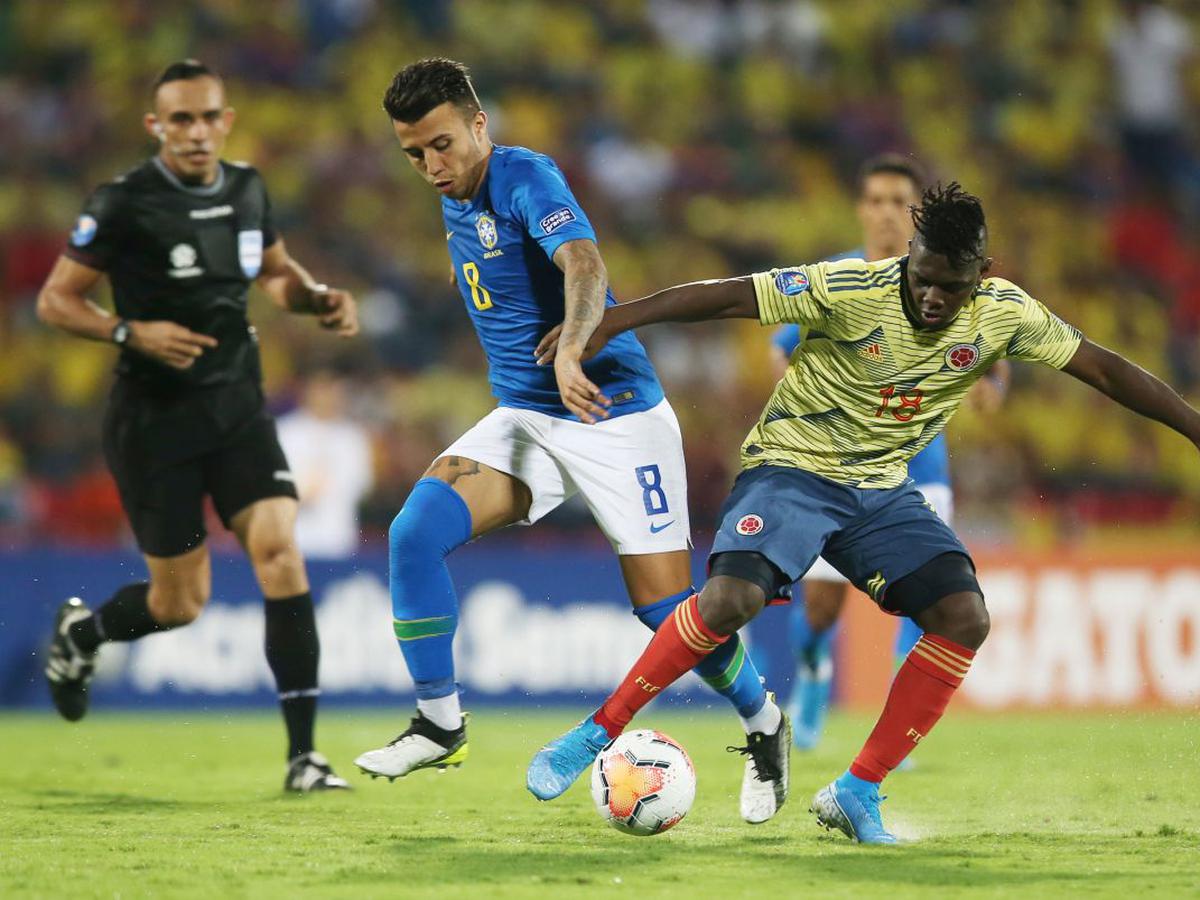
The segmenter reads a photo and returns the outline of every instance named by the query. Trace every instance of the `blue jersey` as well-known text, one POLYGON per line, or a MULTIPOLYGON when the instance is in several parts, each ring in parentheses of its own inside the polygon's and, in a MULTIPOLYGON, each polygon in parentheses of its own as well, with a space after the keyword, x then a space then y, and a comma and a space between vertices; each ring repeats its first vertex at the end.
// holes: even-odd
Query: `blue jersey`
MULTIPOLYGON (((537 366, 533 352, 541 338, 564 318, 564 277, 551 258, 563 243, 579 239, 595 240, 595 232, 556 164, 548 157, 521 147, 497 146, 493 148, 485 178, 475 199, 466 202, 442 197, 443 216, 457 284, 488 360, 490 385, 501 406, 534 410, 561 418, 575 418, 561 403, 553 366, 537 366)), ((611 417, 646 410, 660 403, 664 394, 645 350, 631 331, 615 337, 597 356, 583 364, 584 373, 612 400, 611 417)), ((606 305, 617 302, 609 290, 606 305)))
MULTIPOLYGON (((908 469, 909 475, 917 485, 931 484, 950 485, 948 449, 944 431, 909 461, 908 469)), ((786 324, 776 329, 771 340, 789 358, 803 338, 799 324, 786 324)), ((866 258, 863 248, 858 248, 829 258, 829 261, 866 258)))

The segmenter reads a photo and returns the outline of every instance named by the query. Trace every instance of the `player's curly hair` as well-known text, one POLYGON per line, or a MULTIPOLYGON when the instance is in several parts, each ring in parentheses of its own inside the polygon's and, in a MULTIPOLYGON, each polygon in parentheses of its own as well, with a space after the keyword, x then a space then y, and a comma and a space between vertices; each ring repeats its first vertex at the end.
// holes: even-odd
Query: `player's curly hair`
POLYGON ((383 107, 393 120, 411 124, 417 122, 433 109, 446 102, 455 103, 466 117, 472 117, 482 108, 472 83, 468 68, 460 62, 441 57, 424 59, 406 66, 395 75, 384 96, 383 107))
POLYGON ((920 205, 912 208, 912 216, 916 231, 929 251, 945 256, 951 264, 958 268, 985 257, 986 225, 982 204, 977 197, 964 191, 958 182, 954 181, 944 186, 939 183, 923 191, 920 205))

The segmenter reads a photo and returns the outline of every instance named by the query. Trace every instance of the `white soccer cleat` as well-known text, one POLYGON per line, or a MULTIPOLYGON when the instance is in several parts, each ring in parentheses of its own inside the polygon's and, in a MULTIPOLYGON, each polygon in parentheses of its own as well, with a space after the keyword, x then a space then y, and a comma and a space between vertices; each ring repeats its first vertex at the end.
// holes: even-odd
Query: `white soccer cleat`
POLYGON ((434 767, 440 769, 460 766, 468 754, 464 720, 457 730, 445 730, 435 725, 419 712, 412 720, 408 729, 384 747, 361 754, 355 761, 360 770, 374 778, 382 776, 392 780, 420 769, 434 767))
POLYGON ((789 786, 790 752, 792 744, 791 726, 786 713, 782 713, 776 733, 769 735, 756 731, 747 736, 747 747, 727 747, 730 752, 738 752, 747 755, 740 796, 740 811, 743 819, 750 824, 761 824, 773 818, 787 799, 789 786))

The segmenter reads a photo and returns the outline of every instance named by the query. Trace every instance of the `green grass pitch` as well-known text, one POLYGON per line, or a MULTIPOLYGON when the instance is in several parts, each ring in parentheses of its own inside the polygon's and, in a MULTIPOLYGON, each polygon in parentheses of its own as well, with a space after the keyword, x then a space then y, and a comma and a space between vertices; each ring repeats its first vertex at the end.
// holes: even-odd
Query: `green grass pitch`
POLYGON ((742 758, 723 750, 740 735, 732 716, 648 711, 638 723, 667 731, 690 750, 699 773, 697 804, 674 831, 651 838, 630 838, 605 827, 594 812, 585 778, 556 803, 538 804, 524 790, 524 766, 536 747, 574 722, 579 712, 480 711, 471 722, 471 757, 461 770, 419 773, 391 784, 359 775, 349 760, 394 736, 401 716, 329 711, 320 724, 321 747, 358 789, 351 795, 283 797, 281 729, 272 715, 125 715, 98 710, 78 726, 35 714, 0 716, 0 896, 13 897, 572 897, 905 897, 1200 896, 1200 726, 1194 714, 985 716, 951 713, 917 755, 917 768, 889 778, 884 821, 916 843, 894 848, 863 848, 815 826, 806 804, 814 791, 842 770, 871 724, 864 716, 834 715, 825 744, 816 753, 793 755, 792 798, 775 821, 751 828, 736 813, 742 758))

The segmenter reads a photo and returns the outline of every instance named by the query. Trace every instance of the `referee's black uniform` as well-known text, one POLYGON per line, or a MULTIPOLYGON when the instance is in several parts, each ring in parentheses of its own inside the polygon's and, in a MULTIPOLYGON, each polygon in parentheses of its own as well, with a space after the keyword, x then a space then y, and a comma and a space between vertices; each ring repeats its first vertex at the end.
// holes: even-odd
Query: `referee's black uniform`
POLYGON ((287 253, 274 229, 265 185, 253 167, 220 161, 219 154, 233 120, 219 75, 191 58, 171 64, 156 78, 147 126, 163 145, 158 155, 92 193, 37 301, 42 320, 82 337, 112 340, 122 347, 104 425, 103 448, 152 580, 124 584, 93 611, 77 596, 60 605, 43 669, 56 710, 70 722, 86 716, 97 654, 105 642, 128 642, 192 622, 206 603, 211 589, 205 545, 204 498, 209 495, 227 528, 235 521, 264 593, 264 653, 274 677, 287 734, 285 790, 300 792, 349 788, 314 747, 320 652, 313 599, 294 539, 295 485, 263 398, 257 339, 247 319, 247 290, 266 265, 264 287, 281 306, 320 315, 322 323, 348 336, 358 330, 351 294, 318 285, 287 253), (110 279, 118 319, 114 322, 86 298, 102 272, 110 279))
POLYGON ((204 351, 188 369, 178 370, 123 346, 104 426, 104 450, 141 551, 151 556, 170 557, 189 551, 204 542, 203 495, 210 494, 223 523, 257 500, 279 496, 296 497, 295 485, 277 438, 274 422, 264 408, 257 338, 246 316, 248 287, 261 268, 263 251, 276 241, 265 184, 253 166, 222 162, 212 185, 185 185, 157 156, 92 193, 68 241, 67 257, 109 275, 117 315, 123 320, 168 320, 217 339, 218 346, 204 351))

